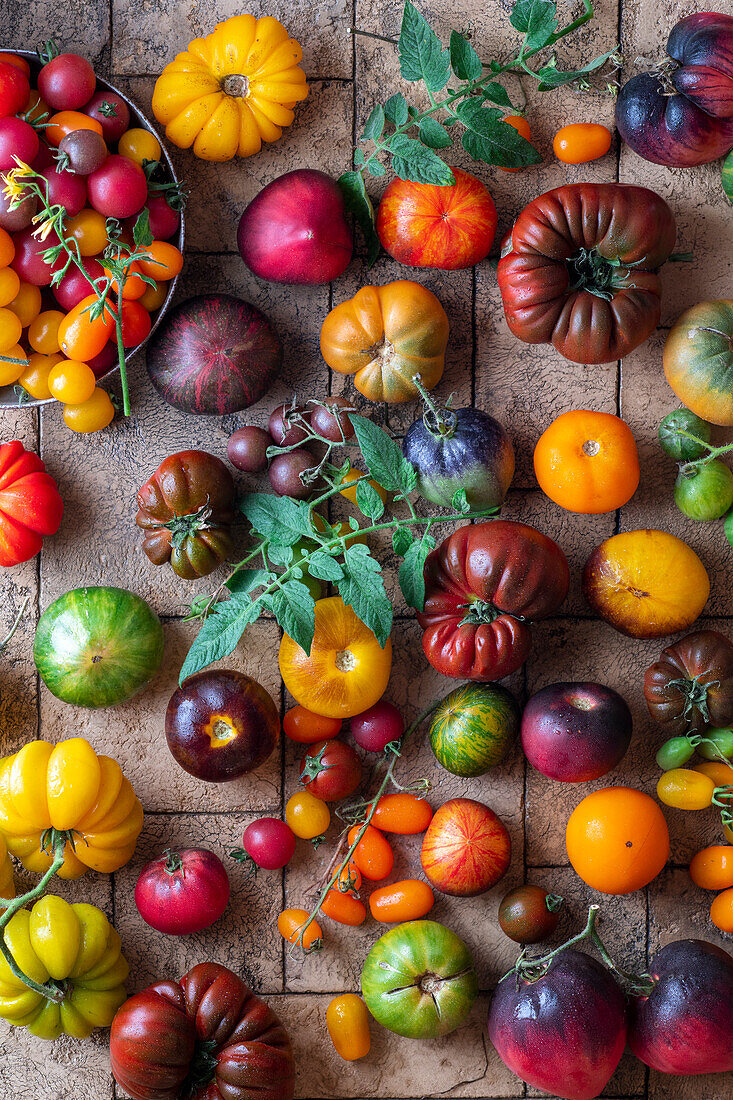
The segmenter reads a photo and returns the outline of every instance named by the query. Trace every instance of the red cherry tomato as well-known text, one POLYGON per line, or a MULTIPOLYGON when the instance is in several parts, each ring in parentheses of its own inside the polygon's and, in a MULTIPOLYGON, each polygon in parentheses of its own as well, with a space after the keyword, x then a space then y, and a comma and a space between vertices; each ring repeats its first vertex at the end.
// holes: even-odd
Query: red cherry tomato
POLYGON ((253 822, 244 829, 242 846, 246 853, 258 867, 268 870, 280 869, 290 861, 295 851, 296 841, 295 835, 284 821, 270 817, 264 817, 253 822))
POLYGON ((37 133, 29 123, 13 116, 0 119, 0 170, 6 170, 16 167, 15 157, 30 165, 38 154, 40 145, 37 133))
POLYGON ((19 55, 6 52, 0 52, 0 62, 9 64, 17 68, 27 76, 30 78, 30 66, 26 59, 19 55))
POLYGON ((178 231, 180 224, 180 213, 171 207, 164 195, 151 195, 144 206, 148 210, 150 230, 155 240, 166 241, 178 231))
POLYGON ((23 282, 31 283, 37 286, 49 286, 54 272, 62 267, 64 262, 61 258, 55 264, 50 265, 45 262, 42 254, 47 250, 59 244, 59 239, 55 232, 51 231, 43 242, 33 236, 33 225, 14 234, 15 252, 11 265, 23 282))
POLYGON ((84 113, 101 125, 103 137, 108 144, 116 142, 127 129, 130 123, 129 108, 123 99, 115 92, 101 90, 96 92, 84 108, 84 113))
MULTIPOLYGON (((73 309, 82 299, 87 297, 95 291, 86 275, 79 270, 73 263, 58 285, 52 288, 55 298, 66 311, 73 309)), ((93 258, 85 258, 83 267, 91 279, 105 278, 105 273, 101 263, 93 258)))
POLYGON ((342 720, 318 715, 297 704, 286 712, 283 721, 283 730, 287 737, 292 741, 303 744, 312 744, 317 742, 330 740, 338 735, 342 727, 342 720))
MULTIPOLYGON (((379 830, 370 824, 366 828, 351 858, 365 878, 371 881, 378 881, 389 876, 393 868, 394 856, 391 846, 386 838, 379 830)), ((362 825, 355 825, 349 831, 347 839, 350 847, 354 842, 362 829, 362 825)))
POLYGON ((300 762, 300 778, 306 789, 315 796, 326 801, 338 801, 351 795, 359 785, 362 770, 360 758, 352 747, 338 740, 324 740, 313 745, 300 762))
MULTIPOLYGON (((151 317, 138 300, 122 299, 121 306, 121 314, 123 347, 128 348, 136 347, 149 335, 151 328, 151 317)), ((114 329, 111 334, 112 339, 116 339, 114 329)))
POLYGON ((6 61, 0 61, 0 117, 15 115, 23 111, 30 93, 30 85, 28 77, 25 72, 15 64, 11 64, 6 61))
POLYGON ((60 53, 41 68, 37 80, 38 91, 47 104, 55 110, 75 110, 84 106, 95 92, 96 80, 94 70, 86 58, 74 53, 60 53))
POLYGON ((167 850, 159 859, 150 862, 143 867, 135 888, 135 903, 143 920, 158 931, 175 935, 185 935, 200 931, 212 925, 223 913, 229 900, 230 885, 227 873, 220 859, 208 849, 189 849, 176 853, 167 850))
POLYGON ((107 342, 101 352, 86 361, 93 371, 97 379, 103 378, 118 361, 118 356, 116 344, 107 342))
POLYGON ((147 196, 147 179, 141 167, 132 161, 117 154, 111 154, 104 164, 87 178, 88 195, 91 206, 105 217, 110 217, 122 220, 139 212, 145 203, 147 196))
POLYGON ((352 718, 350 724, 350 730, 353 738, 360 747, 370 752, 382 752, 388 743, 399 740, 405 729, 403 717, 395 705, 381 699, 369 709, 352 718))
POLYGON ((87 190, 84 177, 67 170, 58 171, 56 166, 46 167, 40 174, 46 180, 46 192, 49 205, 59 205, 65 208, 68 217, 72 218, 79 214, 86 204, 87 198, 87 190))

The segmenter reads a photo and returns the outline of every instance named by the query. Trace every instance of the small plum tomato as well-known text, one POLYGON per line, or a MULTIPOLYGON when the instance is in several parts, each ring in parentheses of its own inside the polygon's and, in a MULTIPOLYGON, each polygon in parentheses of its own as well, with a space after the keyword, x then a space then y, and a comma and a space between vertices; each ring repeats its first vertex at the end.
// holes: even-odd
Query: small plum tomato
MULTIPOLYGON (((0 268, 0 307, 7 307, 11 308, 19 293, 21 285, 20 279, 16 272, 10 267, 0 268)), ((11 310, 17 314, 17 309, 11 310)), ((33 290, 38 290, 34 286, 33 290)))
POLYGON ((663 773, 657 784, 657 798, 666 805, 676 809, 689 810, 700 810, 708 808, 711 804, 715 786, 714 780, 704 774, 691 769, 675 768, 663 773))
POLYGON ((100 90, 95 93, 84 108, 84 113, 100 125, 100 132, 107 143, 117 142, 129 126, 130 122, 129 108, 123 99, 116 93, 110 90, 100 90))
POLYGON ((29 325, 27 333, 27 339, 32 349, 45 355, 52 355, 60 350, 58 335, 59 327, 65 315, 61 310, 44 310, 29 325))
POLYGON ((415 835, 423 832, 428 828, 433 816, 433 809, 427 801, 412 793, 399 791, 383 795, 379 800, 370 823, 384 832, 402 835, 415 835))
MULTIPOLYGON (((239 470, 249 473, 259 473, 266 471, 268 463, 267 451, 273 442, 268 432, 259 426, 251 425, 245 425, 232 433, 227 442, 227 456, 230 463, 239 470)), ((292 740, 299 740, 296 736, 292 740)), ((313 736, 313 740, 320 739, 313 736)))
POLYGON ((357 926, 362 924, 366 918, 367 912, 365 905, 350 892, 345 892, 332 888, 325 895, 321 908, 321 912, 338 923, 351 926, 357 926))
POLYGON ((306 952, 320 948, 323 942, 323 934, 317 921, 313 920, 303 932, 301 931, 309 918, 309 914, 306 910, 298 908, 284 909, 278 916, 277 924, 278 930, 285 940, 292 944, 302 943, 302 946, 306 952), (302 932, 302 941, 300 938, 302 932))
POLYGON ((168 295, 169 288, 166 282, 156 282, 155 286, 146 285, 145 290, 139 300, 140 302, 149 313, 153 313, 160 308, 168 295))
MULTIPOLYGON (((46 121, 50 118, 51 110, 35 89, 31 89, 23 114, 29 123, 33 125, 46 121)), ((53 161, 49 146, 45 140, 40 140, 39 153, 30 166, 36 170, 47 166, 53 161)))
POLYGON ((27 60, 20 55, 2 51, 0 54, 0 62, 12 65, 17 68, 27 76, 30 77, 30 66, 27 60))
POLYGON ((708 777, 714 782, 716 787, 720 787, 733 785, 733 766, 719 761, 707 761, 694 765, 692 770, 708 777))
POLYGON ((703 740, 697 747, 698 754, 708 760, 719 761, 721 755, 727 757, 733 757, 733 728, 710 728, 705 731, 703 740))
MULTIPOLYGON (((524 116, 516 115, 504 116, 503 121, 514 128, 525 140, 531 141, 531 133, 530 126, 527 120, 524 116)), ((505 167, 499 166, 503 172, 517 172, 521 170, 518 168, 505 167)))
POLYGON ((143 168, 145 160, 153 163, 159 161, 162 155, 161 145, 153 133, 143 128, 134 127, 127 130, 120 138, 118 144, 118 153, 143 168))
POLYGON ((287 823, 272 817, 263 817, 250 823, 243 832, 242 847, 247 856, 260 868, 267 870, 277 870, 289 863, 295 851, 296 839, 295 835, 287 823))
POLYGON ((23 328, 27 328, 41 310, 42 304, 42 296, 39 287, 34 284, 19 280, 19 288, 14 298, 7 307, 18 316, 23 328))
POLYGON ((19 343, 22 332, 22 328, 20 320, 14 312, 4 307, 0 309, 0 353, 4 352, 19 343))
POLYGON ((713 901, 710 908, 710 916, 713 924, 720 930, 726 933, 733 933, 733 888, 729 888, 720 893, 713 901))
POLYGON ((517 943, 526 944, 538 943, 548 938, 556 930, 560 917, 560 910, 564 900, 557 895, 549 894, 541 887, 526 883, 506 893, 499 906, 498 917, 500 926, 505 935, 517 943))
POLYGON ((380 700, 365 711, 351 718, 350 723, 350 732, 355 742, 363 749, 370 752, 382 752, 387 744, 398 741, 404 732, 405 726, 401 713, 395 705, 384 700, 380 700))
POLYGON ((166 282, 171 280, 179 274, 183 265, 183 257, 179 249, 169 242, 154 240, 151 245, 142 247, 142 254, 149 258, 141 258, 137 261, 143 274, 148 276, 159 282, 166 282))
POLYGON ((28 75, 17 65, 0 60, 0 118, 15 115, 22 111, 28 99, 30 91, 30 85, 28 75))
POLYGON ((86 208, 73 217, 68 218, 65 224, 65 238, 68 242, 72 239, 76 241, 82 257, 93 257, 99 255, 106 247, 108 243, 108 236, 105 216, 94 210, 86 208))
POLYGON ((342 726, 342 720, 318 715, 297 704, 286 712, 283 721, 283 731, 290 740, 302 744, 312 744, 333 739, 340 733, 342 726))
MULTIPOLYGON (((355 849, 351 858, 365 878, 371 881, 379 881, 389 876, 392 870, 394 861, 394 855, 388 840, 380 831, 371 825, 367 825, 365 830, 355 849)), ((362 825, 355 825, 349 831, 347 839, 350 847, 354 844, 363 827, 362 825)))
POLYGON ((72 264, 57 286, 52 288, 53 294, 58 302, 66 312, 71 310, 83 299, 93 293, 94 289, 90 279, 95 280, 104 278, 105 272, 100 262, 93 258, 86 258, 84 265, 86 274, 72 264))
POLYGON ((557 159, 566 164, 574 164, 585 163, 602 157, 609 151, 612 141, 612 135, 609 129, 601 124, 591 123, 573 123, 563 127, 556 132, 553 141, 553 150, 557 159))
POLYGON ((301 760, 299 778, 307 790, 314 795, 328 802, 341 800, 350 796, 356 789, 361 781, 362 767, 359 756, 352 747, 338 740, 331 739, 317 742, 312 745, 301 760))
POLYGON ((57 400, 72 405, 81 404, 90 399, 95 389, 96 381, 94 373, 89 365, 80 361, 63 359, 51 369, 48 378, 48 385, 51 395, 57 400))
POLYGON ((10 234, 5 229, 1 229, 0 234, 0 268, 4 268, 9 266, 15 258, 16 249, 14 241, 10 234))
POLYGON ((12 385, 18 381, 28 364, 28 358, 26 353, 20 345, 16 345, 0 354, 0 386, 12 385))
POLYGON ((38 91, 49 106, 57 110, 65 109, 75 110, 84 106, 89 100, 96 90, 96 77, 93 68, 87 59, 75 53, 67 52, 58 54, 42 66, 38 74, 37 83, 38 91))
POLYGON ((349 860, 342 868, 339 876, 337 888, 342 892, 351 892, 358 893, 362 884, 362 876, 360 871, 354 862, 349 860))
POLYGON ((38 400, 45 400, 51 397, 48 381, 51 370, 62 357, 58 353, 47 356, 38 353, 31 353, 28 358, 28 366, 18 378, 18 383, 34 398, 38 400))
POLYGON ((733 887, 733 846, 727 845, 711 845, 697 852, 691 861, 689 867, 689 874, 694 884, 703 889, 710 890, 723 890, 733 887))
POLYGON ((66 425, 72 430, 81 434, 93 433, 106 427, 113 421, 115 410, 107 391, 97 387, 90 398, 86 401, 77 405, 70 404, 64 405, 63 416, 66 425))
POLYGON ((370 1016, 365 1004, 356 993, 339 994, 331 1000, 326 1011, 327 1028, 336 1053, 345 1061, 355 1061, 364 1057, 369 1053, 371 1047, 370 1026, 370 1016))
POLYGON ((45 186, 39 180, 39 185, 45 192, 48 204, 62 206, 66 212, 66 218, 73 218, 79 215, 86 205, 86 186, 84 178, 69 170, 58 170, 58 166, 54 165, 43 169, 40 175, 45 181, 45 186))
POLYGON ((695 748, 687 736, 676 736, 665 741, 656 754, 656 763, 664 771, 683 767, 695 753, 695 748))
POLYGON ((58 147, 60 143, 67 135, 80 129, 87 129, 95 132, 103 137, 103 130, 100 123, 86 114, 80 112, 68 110, 55 113, 49 119, 44 129, 44 139, 50 145, 58 147))
POLYGON ((0 170, 4 171, 16 167, 15 157, 29 165, 39 153, 39 139, 36 131, 28 122, 16 117, 10 117, 0 118, 0 170))
POLYGON ((122 344, 126 349, 136 347, 144 341, 151 331, 151 317, 139 301, 123 298, 121 304, 122 344))
MULTIPOLYGON (((141 276, 139 265, 134 260, 127 268, 124 280, 122 286, 122 297, 126 300, 135 300, 139 301, 143 296, 148 285, 141 276)), ((112 290, 119 295, 118 281, 107 268, 104 268, 105 272, 110 278, 112 290)))
POLYGON ((107 303, 98 315, 91 315, 100 301, 95 294, 91 294, 79 302, 72 310, 67 313, 59 328, 59 342, 62 351, 67 358, 87 362, 100 353, 114 331, 116 319, 112 306, 107 303))
POLYGON ((540 488, 554 503, 571 512, 583 514, 598 514, 613 511, 627 503, 637 489, 639 481, 639 460, 636 444, 631 430, 621 418, 609 413, 586 410, 572 410, 559 415, 539 438, 534 451, 534 469, 540 488))
POLYGON ((434 894, 429 885, 421 880, 407 879, 375 889, 369 897, 369 906, 373 918, 384 923, 398 923, 420 919, 432 909, 434 902, 434 894))
POLYGON ((326 802, 307 791, 300 791, 290 797, 285 808, 285 817, 288 825, 297 838, 314 840, 324 835, 330 824, 330 811, 326 802))

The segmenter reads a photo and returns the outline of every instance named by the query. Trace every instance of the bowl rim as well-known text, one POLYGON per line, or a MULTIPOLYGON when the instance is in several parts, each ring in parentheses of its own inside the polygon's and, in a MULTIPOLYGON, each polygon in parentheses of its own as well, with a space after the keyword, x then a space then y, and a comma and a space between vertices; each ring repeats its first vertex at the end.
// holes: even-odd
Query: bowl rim
MULTIPOLYGON (((173 182, 180 183, 170 155, 158 131, 139 107, 123 92, 108 80, 95 72, 98 87, 113 92, 121 98, 129 108, 132 118, 156 137, 160 144, 164 162, 173 182)), ((0 387, 0 410, 12 410, 35 409, 48 405, 59 404, 53 397, 42 399, 29 398, 19 402, 11 386, 0 387), (12 401, 5 396, 9 391, 12 396, 12 401)), ((125 363, 128 364, 146 345, 158 327, 169 308, 176 290, 179 277, 177 274, 169 283, 167 295, 159 309, 148 334, 143 341, 125 354, 125 363)), ((13 53, 23 57, 30 62, 40 63, 36 51, 0 46, 0 50, 13 53)), ((185 238, 185 213, 181 209, 179 231, 176 239, 178 248, 183 255, 185 238)), ((97 379, 98 383, 113 377, 120 369, 118 362, 97 379)))

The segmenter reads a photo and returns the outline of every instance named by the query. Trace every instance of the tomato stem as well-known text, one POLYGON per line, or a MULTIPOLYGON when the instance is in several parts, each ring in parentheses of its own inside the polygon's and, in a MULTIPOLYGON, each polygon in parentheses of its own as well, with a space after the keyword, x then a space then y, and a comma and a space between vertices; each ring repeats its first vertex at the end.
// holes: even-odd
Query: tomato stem
POLYGON ((12 639, 20 623, 26 609, 30 601, 30 596, 27 596, 24 600, 8 632, 2 640, 0 640, 0 652, 5 649, 8 644, 12 639))

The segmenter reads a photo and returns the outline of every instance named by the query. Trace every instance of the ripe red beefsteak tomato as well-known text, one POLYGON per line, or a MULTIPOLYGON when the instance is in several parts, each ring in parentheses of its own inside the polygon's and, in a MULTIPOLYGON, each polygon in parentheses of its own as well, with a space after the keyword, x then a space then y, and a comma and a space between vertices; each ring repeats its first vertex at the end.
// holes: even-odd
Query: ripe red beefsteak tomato
POLYGON ((506 827, 489 807, 474 799, 456 798, 446 802, 436 811, 424 836, 421 851, 421 862, 423 870, 430 883, 443 893, 453 896, 474 896, 488 890, 500 880, 508 869, 511 858, 511 842, 506 827))
POLYGON ((467 172, 452 168, 456 183, 452 186, 432 185, 395 179, 387 186, 380 203, 377 218, 377 231, 383 247, 394 259, 408 266, 451 270, 472 267, 486 257, 494 240, 497 224, 496 208, 490 193, 481 181, 467 172))
POLYGON ((133 1100, 292 1100, 294 1093, 294 1067, 291 1043, 278 1017, 235 973, 220 964, 205 962, 194 967, 178 982, 163 979, 128 999, 116 1013, 110 1031, 110 1059, 115 1080, 133 1100))
POLYGON ((63 512, 63 503, 55 481, 45 470, 45 464, 37 454, 26 450, 18 440, 0 445, 0 566, 9 567, 28 561, 40 552, 44 536, 55 534, 60 526, 63 512))
POLYGON ((314 285, 328 283, 342 274, 350 261, 353 249, 353 238, 346 219, 343 195, 336 182, 323 172, 311 169, 298 169, 278 177, 261 190, 243 212, 238 226, 238 247, 243 261, 255 275, 271 282, 314 285))
POLYGON ((135 904, 144 921, 158 931, 174 935, 185 935, 200 931, 212 925, 223 913, 229 900, 230 885, 227 873, 220 859, 208 849, 185 849, 177 853, 168 849, 161 857, 146 864, 140 873, 135 888, 135 904))

